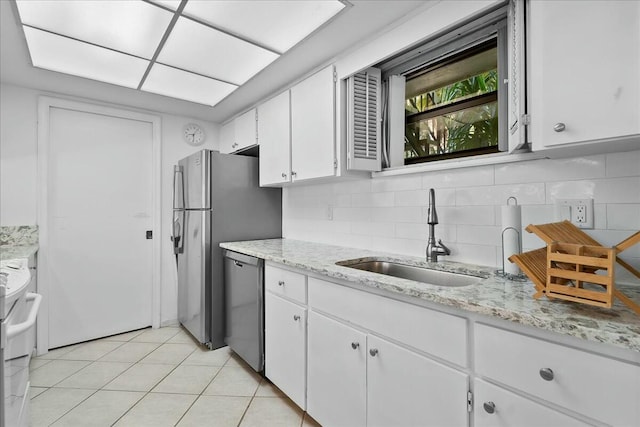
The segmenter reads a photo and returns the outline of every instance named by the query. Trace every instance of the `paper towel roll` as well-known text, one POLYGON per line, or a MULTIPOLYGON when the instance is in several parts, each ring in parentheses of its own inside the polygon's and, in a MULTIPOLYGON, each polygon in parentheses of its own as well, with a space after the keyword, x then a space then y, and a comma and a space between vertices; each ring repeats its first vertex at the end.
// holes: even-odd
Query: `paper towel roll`
POLYGON ((510 262, 508 259, 511 255, 521 253, 521 207, 517 203, 512 205, 507 200, 507 205, 502 206, 502 222, 501 231, 503 250, 503 264, 505 273, 515 275, 520 274, 520 270, 516 264, 510 262))

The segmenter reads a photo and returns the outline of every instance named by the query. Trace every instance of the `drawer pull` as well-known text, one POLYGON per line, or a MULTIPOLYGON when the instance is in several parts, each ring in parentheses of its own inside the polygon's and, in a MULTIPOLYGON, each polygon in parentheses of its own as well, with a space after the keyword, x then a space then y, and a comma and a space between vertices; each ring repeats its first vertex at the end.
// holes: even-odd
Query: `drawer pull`
POLYGON ((285 282, 283 281, 279 281, 278 284, 280 286, 284 286, 285 282))
POLYGON ((494 402, 488 401, 490 402, 484 402, 483 407, 486 412, 490 414, 493 414, 495 411, 495 406, 494 402))
POLYGON ((375 357, 378 353, 378 349, 377 349, 373 348, 375 349, 370 349, 369 352, 372 357, 375 357))
POLYGON ((294 321, 299 321, 300 319, 300 315, 294 315, 293 318, 294 321))
POLYGON ((354 349, 355 350, 359 348, 359 343, 357 342, 352 342, 351 345, 352 349, 354 349))
POLYGON ((551 368, 543 368, 541 369, 540 369, 539 373, 542 378, 547 381, 552 381, 554 378, 554 374, 551 368))

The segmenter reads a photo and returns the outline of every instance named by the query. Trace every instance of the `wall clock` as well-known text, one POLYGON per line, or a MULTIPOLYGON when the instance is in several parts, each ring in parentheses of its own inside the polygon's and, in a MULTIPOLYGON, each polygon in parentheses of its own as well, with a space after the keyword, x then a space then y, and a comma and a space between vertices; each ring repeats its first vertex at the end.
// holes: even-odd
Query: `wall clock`
POLYGON ((196 124, 191 123, 186 125, 185 124, 183 135, 184 138, 187 143, 194 146, 198 146, 203 144, 205 140, 205 134, 203 130, 200 126, 196 124))

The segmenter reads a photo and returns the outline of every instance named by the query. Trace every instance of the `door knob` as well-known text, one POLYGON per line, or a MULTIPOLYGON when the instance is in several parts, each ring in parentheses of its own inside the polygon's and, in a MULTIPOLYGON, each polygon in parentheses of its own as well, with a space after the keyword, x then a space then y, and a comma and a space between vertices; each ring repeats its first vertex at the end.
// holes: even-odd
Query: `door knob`
POLYGON ((284 286, 285 282, 283 281, 279 281, 278 284, 280 286, 284 286))
POLYGON ((378 353, 378 349, 377 349, 373 348, 375 349, 370 349, 369 352, 372 357, 375 357, 378 353))
POLYGON ((352 349, 356 350, 357 349, 359 348, 359 343, 356 342, 352 342, 351 345, 352 349))
POLYGON ((293 318, 294 321, 298 321, 300 320, 300 316, 298 315, 294 315, 293 318))
POLYGON ((565 130, 566 128, 565 124, 560 122, 558 123, 556 123, 553 128, 555 132, 561 132, 565 130))

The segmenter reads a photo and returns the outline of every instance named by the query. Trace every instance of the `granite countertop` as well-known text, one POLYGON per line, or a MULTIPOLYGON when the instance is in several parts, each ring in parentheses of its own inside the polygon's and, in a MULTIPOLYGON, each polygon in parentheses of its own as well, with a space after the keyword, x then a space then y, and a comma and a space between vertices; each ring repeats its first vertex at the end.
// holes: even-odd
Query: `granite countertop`
MULTIPOLYGON (((220 247, 330 277, 356 283, 361 286, 377 289, 392 298, 395 294, 403 299, 411 297, 464 310, 507 320, 590 341, 610 344, 615 346, 640 352, 640 316, 623 305, 616 299, 613 308, 608 309, 560 300, 549 301, 545 296, 537 300, 533 299, 534 285, 528 281, 511 281, 495 274, 495 268, 483 267, 448 261, 429 263, 422 258, 287 239, 264 240, 220 243, 220 247), (463 287, 442 287, 336 265, 339 260, 364 259, 369 257, 441 270, 478 275, 484 277, 480 284, 463 287)), ((618 288, 634 301, 640 302, 640 285, 619 285, 618 288)))
POLYGON ((38 226, 34 225, 22 225, 18 226, 0 226, 0 260, 5 260, 19 258, 28 258, 33 255, 38 251, 38 226))
POLYGON ((37 252, 39 247, 35 243, 30 245, 0 245, 0 260, 4 260, 20 258, 28 258, 33 255, 37 252))

